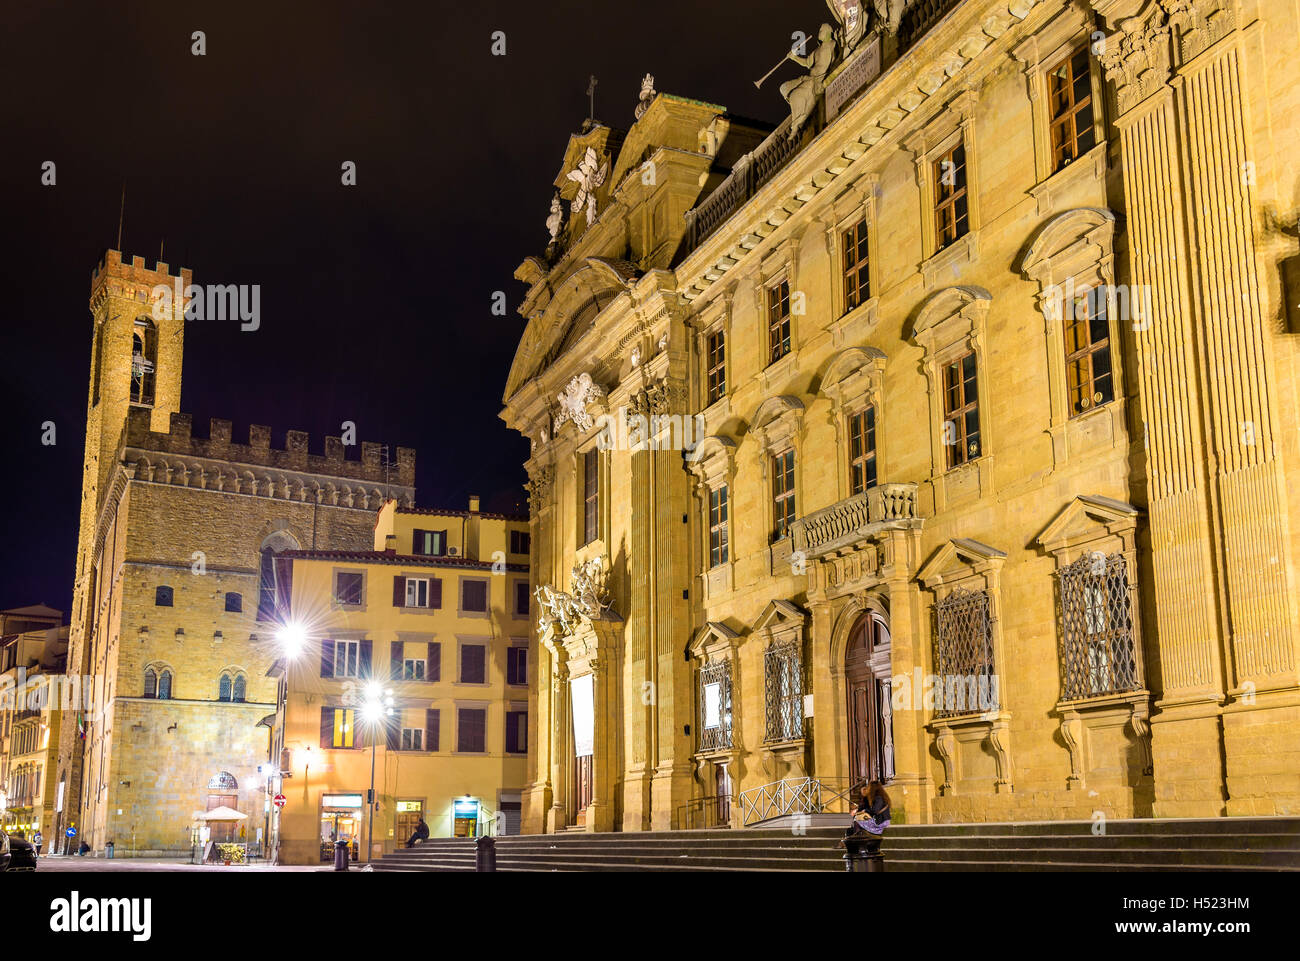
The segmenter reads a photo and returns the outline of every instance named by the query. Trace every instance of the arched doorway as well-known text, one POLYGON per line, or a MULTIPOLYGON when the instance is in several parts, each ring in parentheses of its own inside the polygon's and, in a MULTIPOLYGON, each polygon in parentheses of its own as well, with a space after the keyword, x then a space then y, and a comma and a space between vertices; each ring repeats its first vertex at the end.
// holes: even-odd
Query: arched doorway
POLYGON ((862 614, 851 630, 847 647, 845 668, 849 727, 849 772, 852 787, 870 780, 890 781, 894 775, 890 672, 890 636, 888 627, 881 615, 874 611, 862 614))

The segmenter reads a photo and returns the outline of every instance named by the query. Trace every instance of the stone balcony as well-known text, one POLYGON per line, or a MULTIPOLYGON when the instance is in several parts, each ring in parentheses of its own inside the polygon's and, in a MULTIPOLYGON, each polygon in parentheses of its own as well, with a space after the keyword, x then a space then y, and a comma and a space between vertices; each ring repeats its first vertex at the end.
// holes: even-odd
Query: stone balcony
POLYGON ((825 557, 851 548, 886 530, 919 529, 922 521, 918 514, 917 485, 913 483, 882 484, 796 520, 791 527, 792 549, 803 553, 808 559, 825 557))

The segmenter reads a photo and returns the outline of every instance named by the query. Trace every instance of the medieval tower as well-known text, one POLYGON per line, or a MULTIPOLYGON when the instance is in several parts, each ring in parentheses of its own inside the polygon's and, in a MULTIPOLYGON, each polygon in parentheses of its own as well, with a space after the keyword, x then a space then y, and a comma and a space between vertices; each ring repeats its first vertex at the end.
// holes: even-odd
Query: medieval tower
POLYGON ((288 430, 282 447, 272 448, 270 427, 253 424, 246 443, 232 442, 231 422, 212 419, 207 438, 192 437, 192 419, 179 411, 185 320, 182 297, 155 308, 155 288, 186 289, 192 274, 109 250, 91 277, 92 348, 80 521, 67 671, 90 693, 85 711, 67 711, 60 742, 55 831, 69 849, 85 841, 97 853, 111 840, 118 856, 188 850, 195 813, 216 806, 232 806, 244 814, 243 839, 256 844, 264 821, 264 776, 257 770, 268 758, 267 717, 274 712, 275 684, 266 674, 276 657, 277 605, 284 585, 277 585, 275 555, 289 549, 369 549, 376 511, 387 498, 412 506, 415 451, 399 447, 391 460, 381 444, 362 442, 360 459, 348 459, 342 439, 326 437, 321 454, 309 454, 307 434, 288 430))

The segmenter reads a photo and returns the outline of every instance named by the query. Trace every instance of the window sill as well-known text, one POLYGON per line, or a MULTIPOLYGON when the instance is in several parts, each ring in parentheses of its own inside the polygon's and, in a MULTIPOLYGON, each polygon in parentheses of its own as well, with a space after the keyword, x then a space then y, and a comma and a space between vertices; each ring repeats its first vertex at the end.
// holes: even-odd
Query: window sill
POLYGON ((846 312, 837 320, 832 323, 829 328, 831 334, 833 347, 840 348, 846 345, 857 345, 877 324, 879 297, 872 297, 856 307, 846 312))
POLYGON ((772 362, 763 369, 760 374, 760 380, 764 389, 769 391, 774 390, 777 383, 787 381, 798 371, 799 350, 793 350, 777 360, 772 362))
POLYGON ((920 266, 927 293, 940 286, 952 286, 959 280, 962 267, 974 263, 979 255, 978 230, 970 230, 966 234, 935 253, 920 266))
POLYGON ((1108 142, 1104 138, 1086 153, 1050 175, 1027 191, 1036 200, 1038 216, 1045 216, 1056 208, 1060 195, 1074 189, 1088 177, 1086 172, 1091 172, 1091 178, 1103 192, 1097 202, 1104 207, 1104 182, 1108 142))

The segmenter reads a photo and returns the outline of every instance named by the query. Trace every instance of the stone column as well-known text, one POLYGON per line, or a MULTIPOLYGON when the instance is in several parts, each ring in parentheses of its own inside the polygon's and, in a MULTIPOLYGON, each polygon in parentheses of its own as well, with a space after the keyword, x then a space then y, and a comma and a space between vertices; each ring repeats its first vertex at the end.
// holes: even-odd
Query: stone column
POLYGON ((909 708, 892 710, 893 749, 895 774, 890 793, 901 823, 931 823, 930 803, 934 794, 934 785, 930 773, 929 735, 925 727, 926 714, 923 703, 916 702, 913 678, 918 668, 923 676, 933 671, 919 587, 913 576, 913 565, 909 562, 912 533, 897 531, 886 534, 881 550, 883 560, 880 571, 889 595, 891 673, 902 678, 906 688, 896 700, 909 708))
MULTIPOLYGON (((1146 488, 1153 580, 1143 592, 1155 633, 1161 694, 1151 725, 1157 817, 1280 812, 1268 798, 1277 791, 1255 772, 1300 720, 1296 703, 1296 600, 1287 563, 1286 494, 1277 454, 1278 415, 1255 246, 1245 109, 1233 12, 1217 0, 1091 0, 1113 30, 1101 59, 1116 90, 1133 287, 1128 302, 1150 305, 1133 319, 1146 453, 1146 488)), ((1300 779, 1293 778, 1284 805, 1300 804, 1300 779)))
POLYGON ((569 712, 569 673, 565 654, 561 645, 554 645, 550 684, 550 714, 548 727, 550 741, 549 758, 552 801, 547 815, 546 834, 565 829, 568 823, 567 805, 570 792, 572 755, 569 712))

